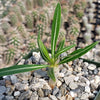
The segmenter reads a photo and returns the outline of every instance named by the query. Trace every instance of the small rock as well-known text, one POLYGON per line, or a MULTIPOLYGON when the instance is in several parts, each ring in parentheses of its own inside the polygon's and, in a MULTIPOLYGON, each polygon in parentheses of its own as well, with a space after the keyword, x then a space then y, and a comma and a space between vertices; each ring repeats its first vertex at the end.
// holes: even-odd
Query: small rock
POLYGON ((39 78, 47 76, 47 72, 45 71, 43 71, 40 69, 33 72, 33 73, 35 77, 39 78))
POLYGON ((47 62, 41 57, 40 56, 39 63, 42 64, 47 64, 47 62))
POLYGON ((88 69, 91 70, 95 70, 96 69, 96 65, 92 64, 89 64, 88 69))
POLYGON ((58 80, 57 81, 57 87, 60 87, 62 84, 62 82, 58 80))
POLYGON ((94 71, 94 75, 97 75, 98 73, 98 69, 95 69, 94 71))
POLYGON ((71 75, 67 77, 64 77, 65 82, 67 85, 72 82, 74 81, 75 77, 74 75, 71 75))
POLYGON ((52 91, 47 89, 43 89, 45 97, 46 95, 47 97, 50 93, 51 94, 52 91))
POLYGON ((71 82, 69 85, 70 88, 72 89, 76 89, 78 86, 75 82, 71 82))
POLYGON ((97 84, 100 83, 100 76, 95 76, 95 81, 93 81, 97 84))
POLYGON ((38 100, 38 96, 36 91, 34 92, 33 92, 30 98, 30 100, 38 100))
POLYGON ((5 96, 6 100, 14 100, 14 97, 12 96, 6 96, 6 98, 5 96))
POLYGON ((85 87, 85 92, 90 93, 90 87, 88 86, 85 87))
POLYGON ((32 91, 28 90, 28 91, 23 92, 18 99, 19 100, 24 100, 30 98, 32 94, 32 91))
POLYGON ((0 80, 0 86, 5 86, 5 80, 0 80))
POLYGON ((15 86, 16 89, 20 91, 23 90, 28 90, 28 88, 29 88, 27 84, 16 83, 15 86))
POLYGON ((40 98, 38 99, 40 100, 51 100, 47 97, 42 97, 40 98))
POLYGON ((53 100, 57 100, 56 96, 52 95, 50 95, 50 99, 53 100))
POLYGON ((76 81, 76 83, 79 79, 78 75, 77 77, 75 77, 74 81, 76 81))
POLYGON ((72 91, 70 91, 70 95, 75 98, 77 95, 78 94, 72 91))
POLYGON ((67 88, 66 84, 62 84, 64 85, 61 85, 60 90, 61 90, 61 94, 64 95, 65 95, 67 91, 66 87, 67 88))
POLYGON ((38 89, 38 96, 40 97, 44 97, 44 91, 43 93, 42 89, 38 89))
POLYGON ((0 94, 0 100, 3 100, 4 96, 5 95, 0 94))
POLYGON ((52 94, 55 95, 57 94, 59 90, 58 87, 55 86, 53 90, 52 94))
POLYGON ((19 96, 20 95, 20 91, 15 91, 14 94, 14 96, 19 96))
POLYGON ((17 83, 18 81, 16 76, 15 75, 11 75, 10 77, 13 84, 17 83))
POLYGON ((73 100, 73 97, 69 95, 68 95, 66 100, 73 100))
POLYGON ((17 74, 17 77, 20 79, 26 81, 24 80, 28 81, 26 80, 30 79, 31 75, 31 72, 25 72, 23 73, 17 74))
POLYGON ((57 98, 61 100, 61 94, 62 96, 61 91, 58 91, 58 93, 56 95, 57 98))
POLYGON ((0 86, 0 94, 2 94, 6 92, 6 87, 4 86, 0 86))
POLYGON ((84 93, 81 95, 81 99, 83 100, 88 99, 89 96, 88 93, 84 93))

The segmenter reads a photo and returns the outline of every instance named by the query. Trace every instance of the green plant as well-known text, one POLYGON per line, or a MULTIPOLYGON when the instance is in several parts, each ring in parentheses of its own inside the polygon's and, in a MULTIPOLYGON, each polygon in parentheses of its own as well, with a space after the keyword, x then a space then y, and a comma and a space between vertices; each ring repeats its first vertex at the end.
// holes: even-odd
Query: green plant
POLYGON ((57 74, 53 72, 57 71, 55 69, 60 67, 57 67, 61 64, 63 64, 76 59, 80 57, 81 56, 86 53, 94 47, 98 42, 92 43, 91 45, 84 47, 86 48, 79 49, 75 51, 68 55, 69 56, 63 57, 60 61, 60 53, 61 55, 64 51, 65 52, 73 47, 75 47, 75 45, 71 45, 67 47, 63 47, 65 42, 64 38, 59 44, 57 49, 56 51, 56 46, 59 33, 60 26, 61 20, 61 8, 59 2, 56 7, 53 19, 52 29, 51 36, 51 51, 50 49, 51 57, 49 54, 48 50, 43 43, 40 38, 40 32, 38 35, 38 40, 37 38, 38 42, 39 50, 42 57, 47 63, 48 61, 48 65, 16 65, 6 68, 0 69, 0 76, 9 75, 17 73, 27 72, 28 71, 44 68, 48 67, 49 68, 48 73, 49 77, 54 81, 56 81, 57 77, 54 75, 58 75, 57 74))
POLYGON ((83 11, 79 11, 76 13, 76 18, 77 16, 80 20, 82 18, 84 14, 83 11))

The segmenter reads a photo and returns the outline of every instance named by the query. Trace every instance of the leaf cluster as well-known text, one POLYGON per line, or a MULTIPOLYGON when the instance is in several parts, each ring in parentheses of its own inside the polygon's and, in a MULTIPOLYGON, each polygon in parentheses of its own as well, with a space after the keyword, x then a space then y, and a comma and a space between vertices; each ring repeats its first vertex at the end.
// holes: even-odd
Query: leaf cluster
POLYGON ((38 33, 38 40, 37 38, 40 53, 43 59, 47 62, 48 62, 48 65, 16 65, 6 68, 0 69, 0 76, 9 75, 19 73, 25 72, 38 69, 42 68, 49 67, 48 74, 53 81, 57 81, 56 80, 54 72, 54 67, 58 67, 61 64, 68 63, 66 62, 72 61, 78 58, 86 53, 94 47, 98 42, 95 42, 88 46, 84 48, 80 49, 77 50, 73 52, 67 56, 60 60, 59 61, 59 56, 63 53, 72 48, 75 47, 75 44, 65 47, 64 48, 65 39, 64 39, 61 41, 60 42, 58 46, 58 48, 56 48, 57 41, 59 33, 61 21, 61 7, 59 3, 58 3, 55 10, 53 20, 52 26, 51 39, 51 57, 48 50, 45 46, 41 40, 40 35, 40 33, 38 33))

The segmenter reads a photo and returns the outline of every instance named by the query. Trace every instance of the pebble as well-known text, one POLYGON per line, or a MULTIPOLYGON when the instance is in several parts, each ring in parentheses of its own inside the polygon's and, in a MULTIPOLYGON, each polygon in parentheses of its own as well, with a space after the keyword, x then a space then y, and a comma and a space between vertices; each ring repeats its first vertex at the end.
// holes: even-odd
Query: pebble
POLYGON ((52 95, 49 96, 51 100, 57 100, 56 96, 52 95))
POLYGON ((52 92, 53 95, 55 95, 59 92, 59 88, 55 86, 52 92))
POLYGON ((5 80, 0 80, 0 86, 5 86, 5 80))
POLYGON ((14 94, 14 96, 19 96, 20 95, 20 91, 15 91, 14 94))
POLYGON ((85 92, 90 93, 90 87, 89 86, 85 86, 85 92))
POLYGON ((62 82, 58 80, 57 81, 57 87, 60 87, 62 84, 62 82))
POLYGON ((89 64, 88 69, 91 70, 95 70, 96 69, 96 65, 92 64, 89 64))
POLYGON ((6 96, 6 98, 5 96, 6 100, 14 100, 14 97, 12 96, 6 96))
POLYGON ((13 84, 17 83, 18 81, 16 76, 15 75, 11 75, 10 77, 13 84))
POLYGON ((42 89, 38 89, 38 96, 40 97, 44 97, 44 91, 43 93, 42 89))
POLYGON ((44 96, 49 96, 47 95, 51 94, 52 91, 48 89, 43 89, 44 93, 44 96))
POLYGON ((71 75, 67 77, 64 77, 65 82, 67 85, 72 82, 74 81, 75 77, 74 75, 71 75))
POLYGON ((23 73, 17 74, 17 77, 20 79, 26 81, 24 80, 28 81, 26 80, 30 79, 31 75, 31 72, 25 72, 23 73))
POLYGON ((4 97, 4 95, 0 94, 0 100, 2 100, 4 97))
POLYGON ((77 98, 77 93, 76 93, 72 91, 70 91, 70 95, 75 98, 76 96, 77 98))
POLYGON ((38 99, 40 100, 51 100, 47 97, 42 97, 40 98, 38 99))
POLYGON ((32 94, 32 91, 28 90, 29 91, 26 91, 22 93, 21 94, 19 98, 17 99, 20 100, 24 100, 30 98, 32 94))
POLYGON ((95 78, 95 82, 96 84, 100 83, 100 76, 97 76, 96 74, 95 78))
POLYGON ((5 93, 7 89, 6 88, 5 86, 0 86, 0 94, 1 94, 5 93))
POLYGON ((16 82, 15 87, 16 89, 20 91, 24 90, 28 90, 28 88, 29 88, 27 84, 17 83, 16 82))
POLYGON ((38 96, 36 91, 35 91, 33 92, 32 93, 32 94, 30 98, 30 100, 38 100, 39 97, 38 96))
POLYGON ((65 95, 67 91, 66 87, 67 88, 66 84, 63 84, 60 88, 61 94, 64 95, 65 95))
POLYGON ((45 71, 43 71, 40 69, 35 71, 34 70, 33 75, 38 78, 39 78, 47 76, 47 72, 45 71))
POLYGON ((72 81, 69 85, 70 89, 76 89, 78 87, 77 83, 73 82, 72 81))
POLYGON ((81 95, 81 99, 83 100, 88 99, 89 96, 88 93, 84 93, 81 95))

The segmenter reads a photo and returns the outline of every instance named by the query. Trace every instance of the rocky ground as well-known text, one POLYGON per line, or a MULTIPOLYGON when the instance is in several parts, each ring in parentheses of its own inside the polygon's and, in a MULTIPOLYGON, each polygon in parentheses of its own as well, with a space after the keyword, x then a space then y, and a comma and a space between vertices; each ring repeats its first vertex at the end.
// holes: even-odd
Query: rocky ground
MULTIPOLYGON (((57 85, 53 88, 50 87, 49 78, 47 74, 47 68, 34 71, 35 72, 30 72, 19 74, 7 76, 2 77, 0 80, 0 100, 93 100, 96 95, 100 89, 100 66, 97 66, 93 64, 86 62, 85 62, 81 59, 76 59, 75 61, 64 64, 59 66, 60 69, 59 74, 60 72, 59 77, 57 83, 57 85)), ((94 2, 96 9, 97 7, 96 12, 94 8, 94 12, 97 17, 94 16, 93 18, 94 18, 93 22, 89 22, 88 24, 94 25, 94 28, 90 28, 89 31, 92 35, 92 38, 87 38, 91 40, 87 41, 86 40, 84 35, 88 30, 88 28, 83 25, 81 25, 81 32, 79 35, 77 44, 77 48, 81 48, 86 46, 94 41, 100 40, 100 36, 96 33, 96 28, 100 23, 97 24, 99 17, 97 16, 98 12, 98 8, 99 0, 95 2, 94 2)), ((46 63, 41 57, 39 52, 33 52, 31 57, 28 59, 27 60, 23 59, 18 63, 20 64, 46 64, 46 63)), ((83 58, 97 61, 98 63, 100 60, 100 44, 98 44, 98 45, 82 57, 83 58)), ((88 19, 88 17, 87 11, 86 9, 84 17, 85 16, 87 16, 88 19)), ((64 53, 60 56, 64 56, 68 54, 67 53, 64 53)), ((88 10, 92 7, 87 7, 88 9, 88 10)), ((83 23, 82 21, 81 24, 83 23)))

